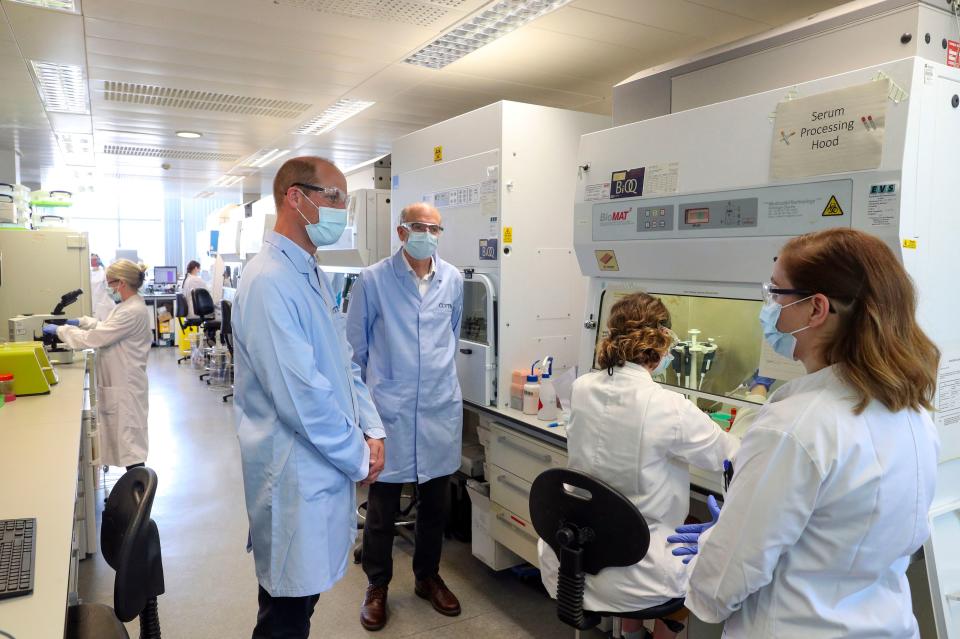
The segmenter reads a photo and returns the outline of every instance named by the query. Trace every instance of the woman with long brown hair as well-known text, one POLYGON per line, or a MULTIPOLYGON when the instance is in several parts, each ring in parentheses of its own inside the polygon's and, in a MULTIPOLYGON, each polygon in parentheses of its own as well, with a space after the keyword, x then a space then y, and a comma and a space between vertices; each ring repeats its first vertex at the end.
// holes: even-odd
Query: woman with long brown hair
MULTIPOLYGON (((688 515, 690 495, 689 464, 718 472, 735 451, 738 443, 685 397, 654 382, 653 376, 665 370, 672 358, 668 352, 675 339, 670 327, 670 314, 660 299, 644 293, 633 293, 616 302, 611 309, 607 335, 598 347, 599 370, 579 377, 573 385, 570 422, 567 427, 568 466, 609 483, 633 502, 649 524, 651 541, 647 555, 634 566, 607 568, 595 576, 587 575, 583 606, 590 610, 633 612, 660 605, 685 595, 688 568, 673 558, 666 546, 666 538, 688 515)), ((555 594, 559 562, 553 550, 541 540, 539 550, 542 579, 549 593, 555 594)), ((623 628, 629 636, 642 630, 641 623, 625 618, 623 628)), ((676 635, 658 620, 655 638, 660 639, 676 635)))
POLYGON ((939 440, 930 416, 940 352, 915 322, 916 296, 911 280, 891 249, 875 236, 849 229, 833 229, 793 238, 783 247, 763 292, 765 303, 760 317, 766 339, 777 352, 803 362, 807 374, 776 391, 745 437, 734 461, 734 474, 721 514, 708 524, 700 525, 699 547, 677 549, 674 554, 695 553, 686 607, 706 622, 726 621, 724 637, 904 637, 919 637, 906 575, 909 558, 929 536, 928 513, 934 491, 939 440))

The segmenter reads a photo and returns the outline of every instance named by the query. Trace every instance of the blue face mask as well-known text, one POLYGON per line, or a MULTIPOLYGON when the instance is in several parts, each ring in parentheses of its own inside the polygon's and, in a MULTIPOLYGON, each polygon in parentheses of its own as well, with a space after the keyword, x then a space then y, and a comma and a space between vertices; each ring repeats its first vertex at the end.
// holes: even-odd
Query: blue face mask
POLYGON ((122 301, 122 297, 120 293, 114 289, 108 287, 107 291, 109 296, 114 302, 118 304, 122 301))
POLYGON ((808 300, 811 296, 786 305, 781 305, 775 302, 771 302, 763 306, 760 312, 759 317, 765 339, 775 352, 789 359, 793 360, 797 341, 794 335, 810 327, 806 326, 788 333, 782 332, 777 327, 782 308, 808 300))
POLYGON ((427 232, 409 232, 408 237, 404 245, 406 252, 415 259, 420 260, 427 259, 435 254, 438 246, 439 237, 427 232))
MULTIPOLYGON (((338 241, 346 226, 347 218, 347 210, 328 207, 321 207, 314 204, 318 210, 320 220, 316 223, 310 223, 300 210, 296 209, 303 219, 307 222, 306 229, 309 238, 312 244, 317 247, 329 245, 338 241)), ((313 204, 304 194, 305 199, 313 204)))
POLYGON ((674 357, 671 352, 667 352, 661 359, 656 368, 652 371, 651 376, 657 376, 663 374, 670 366, 674 359, 674 357))

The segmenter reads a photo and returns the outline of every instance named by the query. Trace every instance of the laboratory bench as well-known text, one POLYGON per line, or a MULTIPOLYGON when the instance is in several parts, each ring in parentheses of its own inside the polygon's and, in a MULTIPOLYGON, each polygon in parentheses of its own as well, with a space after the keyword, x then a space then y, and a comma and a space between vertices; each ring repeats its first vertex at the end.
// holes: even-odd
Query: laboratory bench
POLYGON ((0 407, 0 467, 3 479, 0 483, 0 519, 36 518, 34 589, 31 595, 0 600, 0 630, 20 639, 63 638, 67 606, 77 601, 78 560, 96 551, 95 475, 96 435, 94 413, 96 395, 89 390, 95 387, 93 351, 77 354, 78 360, 71 364, 55 366, 60 381, 47 394, 21 397, 0 407))

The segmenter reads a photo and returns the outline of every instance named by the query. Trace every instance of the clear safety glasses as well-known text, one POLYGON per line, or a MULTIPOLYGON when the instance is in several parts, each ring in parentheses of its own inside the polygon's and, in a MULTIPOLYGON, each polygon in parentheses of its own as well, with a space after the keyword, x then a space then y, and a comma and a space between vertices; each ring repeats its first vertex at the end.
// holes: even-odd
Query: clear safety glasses
POLYGON ((442 233, 444 229, 442 225, 428 223, 416 222, 406 222, 400 225, 411 232, 428 232, 433 235, 438 236, 442 233))
POLYGON ((779 295, 798 295, 807 296, 814 295, 816 292, 805 289, 782 288, 776 287, 770 282, 766 282, 761 285, 762 298, 765 304, 774 303, 779 303, 779 295))
POLYGON ((299 187, 320 193, 329 200, 333 204, 335 208, 349 208, 352 201, 352 196, 346 193, 337 187, 327 187, 298 182, 291 184, 291 187, 299 187))

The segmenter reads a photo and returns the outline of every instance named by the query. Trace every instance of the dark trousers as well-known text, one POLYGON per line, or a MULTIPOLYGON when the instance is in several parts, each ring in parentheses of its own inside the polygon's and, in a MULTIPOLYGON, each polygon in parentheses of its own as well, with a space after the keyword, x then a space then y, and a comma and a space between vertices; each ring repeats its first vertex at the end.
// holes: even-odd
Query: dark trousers
MULTIPOLYGON (((392 552, 394 535, 394 523, 400 508, 400 500, 403 484, 376 482, 369 487, 367 514, 363 532, 362 551, 362 566, 370 584, 380 586, 389 585, 393 572, 392 552)), ((416 579, 421 580, 438 574, 442 547, 449 476, 442 476, 418 485, 418 502, 415 529, 415 543, 413 563, 413 571, 416 579)))
POLYGON ((252 639, 307 639, 310 633, 310 620, 320 595, 297 597, 273 597, 260 585, 258 595, 259 609, 256 626, 253 631, 252 639))

